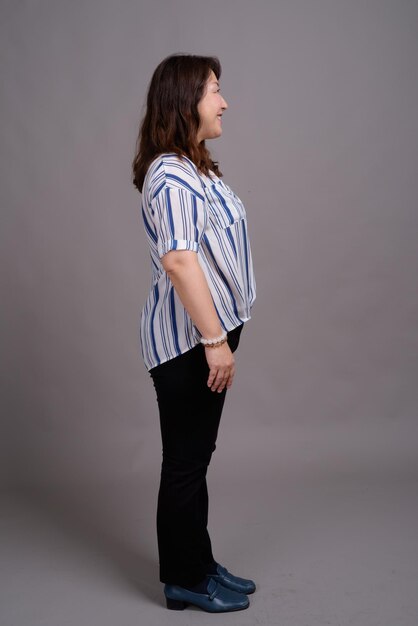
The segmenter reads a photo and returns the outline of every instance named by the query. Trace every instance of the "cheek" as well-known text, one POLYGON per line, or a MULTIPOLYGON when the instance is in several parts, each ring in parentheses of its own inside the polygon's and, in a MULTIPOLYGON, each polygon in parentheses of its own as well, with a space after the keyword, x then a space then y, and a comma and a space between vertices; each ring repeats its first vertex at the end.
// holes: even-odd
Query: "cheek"
POLYGON ((206 104, 206 105, 202 107, 201 114, 201 118, 203 122, 209 120, 212 116, 213 115, 212 111, 213 107, 208 106, 208 104, 206 104))

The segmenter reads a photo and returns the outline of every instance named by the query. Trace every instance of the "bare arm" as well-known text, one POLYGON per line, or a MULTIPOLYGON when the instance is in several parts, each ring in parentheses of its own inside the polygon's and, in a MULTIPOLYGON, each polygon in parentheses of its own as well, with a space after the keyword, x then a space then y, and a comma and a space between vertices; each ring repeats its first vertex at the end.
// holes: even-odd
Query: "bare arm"
MULTIPOLYGON (((189 250, 171 250, 161 258, 161 262, 171 281, 182 303, 201 334, 206 338, 215 338, 223 333, 206 278, 198 260, 196 252, 189 250)), ((221 392, 225 386, 229 388, 232 384, 235 371, 235 364, 234 357, 227 342, 220 346, 212 348, 205 348, 206 357, 210 371, 207 385, 214 391, 221 392)))

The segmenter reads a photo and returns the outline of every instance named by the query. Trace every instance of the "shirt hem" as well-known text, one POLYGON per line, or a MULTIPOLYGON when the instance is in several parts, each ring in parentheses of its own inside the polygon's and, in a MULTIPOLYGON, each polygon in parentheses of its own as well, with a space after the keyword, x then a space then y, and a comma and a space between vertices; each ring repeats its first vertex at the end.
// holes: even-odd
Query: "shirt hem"
MULTIPOLYGON (((199 340, 192 346, 187 348, 179 353, 174 355, 170 357, 165 358, 158 363, 150 365, 145 364, 147 371, 150 372, 150 370, 179 356, 186 353, 200 344, 199 340)), ((228 333, 233 330, 242 324, 252 319, 250 314, 250 316, 243 319, 238 323, 237 323, 230 328, 228 324, 225 324, 225 329, 228 333)))

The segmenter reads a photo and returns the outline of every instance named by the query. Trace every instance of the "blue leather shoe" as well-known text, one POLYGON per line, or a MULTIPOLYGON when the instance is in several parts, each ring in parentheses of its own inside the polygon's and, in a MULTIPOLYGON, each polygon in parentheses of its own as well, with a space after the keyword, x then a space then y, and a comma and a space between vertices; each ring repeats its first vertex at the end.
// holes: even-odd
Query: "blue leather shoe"
POLYGON ((224 586, 232 590, 245 594, 249 594, 253 593, 256 589, 255 583, 251 580, 242 578, 235 576, 229 572, 226 568, 219 564, 217 564, 217 574, 207 574, 212 578, 224 586))
POLYGON ((196 593, 176 585, 165 584, 164 588, 164 592, 166 599, 167 608, 174 610, 183 610, 190 604, 197 606, 207 612, 216 613, 242 610, 248 608, 249 604, 249 600, 246 595, 234 591, 225 587, 215 580, 211 579, 207 585, 207 593, 196 593))

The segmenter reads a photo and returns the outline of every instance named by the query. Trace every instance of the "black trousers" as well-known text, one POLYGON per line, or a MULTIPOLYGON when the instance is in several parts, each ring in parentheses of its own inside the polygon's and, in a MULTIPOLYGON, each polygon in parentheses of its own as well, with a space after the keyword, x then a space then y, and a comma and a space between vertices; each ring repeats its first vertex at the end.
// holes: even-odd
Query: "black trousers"
MULTIPOLYGON (((162 464, 157 509, 157 530, 160 582, 179 585, 193 585, 202 580, 215 560, 213 556, 211 542, 207 528, 208 520, 208 494, 206 478, 207 469, 216 446, 217 434, 227 389, 220 392, 211 390, 207 385, 209 370, 203 345, 199 344, 188 351, 149 370, 155 388, 158 402, 162 443, 162 464)), ((237 349, 243 324, 228 332, 228 343, 233 353, 237 349)))

